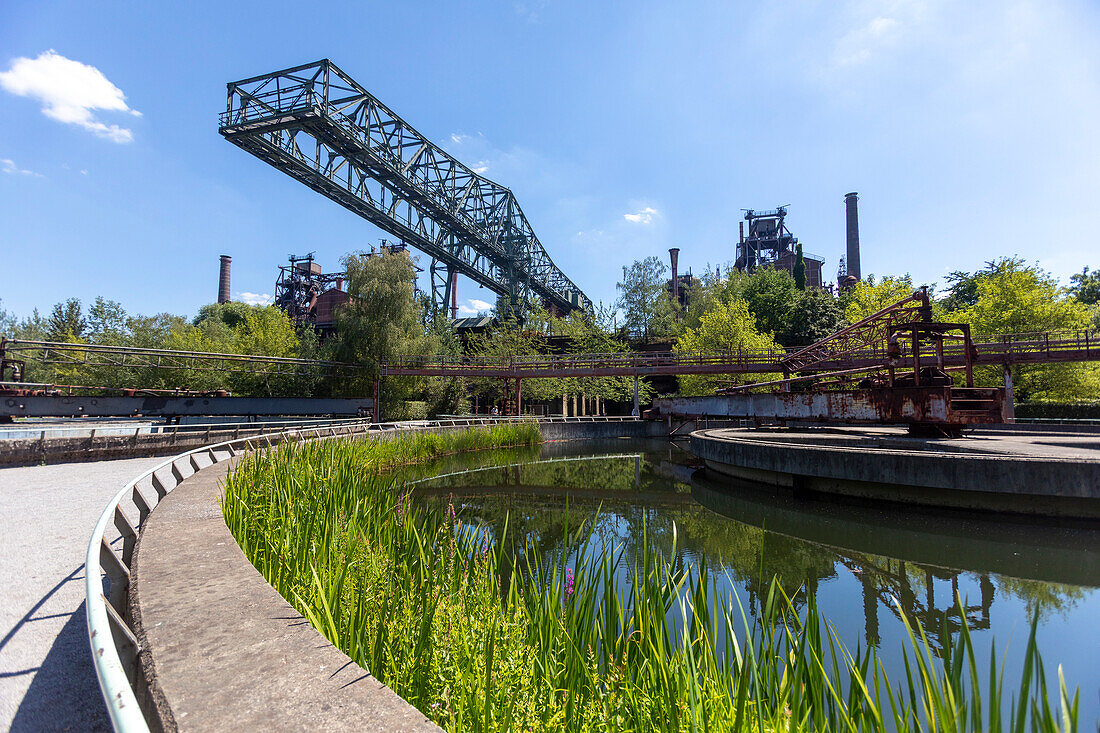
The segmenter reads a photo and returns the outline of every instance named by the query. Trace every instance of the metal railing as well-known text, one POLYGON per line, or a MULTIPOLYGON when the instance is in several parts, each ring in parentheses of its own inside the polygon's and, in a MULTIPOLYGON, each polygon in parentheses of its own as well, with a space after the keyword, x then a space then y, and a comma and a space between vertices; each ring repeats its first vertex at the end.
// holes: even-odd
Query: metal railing
POLYGON ((303 427, 326 427, 340 425, 367 424, 369 420, 354 418, 337 419, 321 418, 313 420, 280 420, 257 422, 238 422, 179 424, 151 423, 147 422, 137 425, 114 424, 107 422, 83 426, 38 426, 32 423, 21 426, 17 423, 12 427, 0 428, 0 441, 31 438, 38 439, 74 437, 135 437, 141 434, 175 436, 202 433, 206 439, 222 437, 238 438, 243 436, 279 432, 288 426, 303 427))
POLYGON ((85 582, 87 629, 96 675, 115 731, 146 733, 149 727, 133 689, 141 673, 138 668, 140 645, 127 620, 130 572, 139 531, 153 509, 178 485, 198 471, 248 451, 297 441, 336 438, 345 436, 452 427, 469 427, 507 422, 575 423, 596 422, 638 422, 637 418, 613 416, 584 416, 547 418, 527 417, 515 418, 476 417, 391 423, 358 422, 350 425, 307 426, 264 435, 238 438, 196 448, 168 459, 145 471, 123 485, 107 505, 96 523, 86 553, 85 582), (117 550, 105 535, 111 525, 119 532, 122 546, 117 550), (104 592, 102 576, 108 578, 108 590, 104 592))

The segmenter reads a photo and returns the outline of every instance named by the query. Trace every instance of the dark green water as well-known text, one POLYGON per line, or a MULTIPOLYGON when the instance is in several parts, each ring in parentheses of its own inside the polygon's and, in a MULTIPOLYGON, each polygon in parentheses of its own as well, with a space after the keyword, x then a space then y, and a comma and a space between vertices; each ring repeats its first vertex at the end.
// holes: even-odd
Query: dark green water
POLYGON ((1006 689, 1015 680, 1032 613, 1039 611, 1039 644, 1050 679, 1061 664, 1068 684, 1081 687, 1081 728, 1090 729, 1100 717, 1100 530, 976 516, 804 498, 746 483, 713 482, 681 446, 665 442, 618 440, 557 442, 526 449, 468 454, 417 467, 404 474, 424 501, 455 504, 465 522, 478 525, 491 537, 499 536, 507 520, 510 544, 550 557, 599 550, 563 548, 563 522, 594 521, 597 539, 619 548, 629 566, 644 531, 668 553, 676 542, 676 560, 691 568, 704 559, 722 589, 735 592, 751 613, 774 575, 800 606, 813 591, 823 614, 850 648, 875 644, 892 678, 903 674, 900 652, 905 636, 901 613, 924 625, 934 650, 950 643, 962 620, 954 599, 961 596, 966 620, 981 656, 978 669, 987 669, 989 646, 995 637, 999 661, 1006 659, 1006 689))

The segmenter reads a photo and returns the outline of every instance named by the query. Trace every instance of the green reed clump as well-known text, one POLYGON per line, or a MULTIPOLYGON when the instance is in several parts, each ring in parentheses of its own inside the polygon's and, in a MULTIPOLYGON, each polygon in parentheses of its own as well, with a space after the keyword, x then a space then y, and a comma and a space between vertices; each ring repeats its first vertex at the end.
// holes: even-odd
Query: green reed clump
MULTIPOLYGON (((1058 699, 1051 701, 1032 622, 1021 678, 1007 694, 1002 669, 979 670, 967 629, 937 658, 919 626, 909 628, 904 679, 890 681, 874 649, 848 651, 810 598, 803 614, 775 583, 754 618, 745 613, 736 597, 719 594, 705 566, 688 574, 643 536, 637 561, 624 567, 621 554, 608 546, 602 554, 582 553, 570 568, 560 555, 548 561, 536 550, 514 554, 504 536, 491 539, 458 519, 452 505, 443 510, 412 502, 401 486, 377 476, 378 469, 465 447, 469 450, 533 438, 522 426, 496 426, 476 436, 420 436, 381 443, 338 441, 292 445, 244 458, 228 477, 224 507, 227 523, 250 560, 331 642, 447 730, 755 730, 1075 730, 1078 694, 1069 695, 1060 674, 1058 699)), ((590 526, 569 527, 568 519, 562 529, 568 547, 595 546, 590 526)))

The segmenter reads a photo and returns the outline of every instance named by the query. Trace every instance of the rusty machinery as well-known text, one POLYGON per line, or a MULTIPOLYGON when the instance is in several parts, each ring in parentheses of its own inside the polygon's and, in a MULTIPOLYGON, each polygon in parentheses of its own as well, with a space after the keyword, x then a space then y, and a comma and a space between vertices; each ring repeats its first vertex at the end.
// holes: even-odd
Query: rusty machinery
MULTIPOLYGON (((739 238, 734 265, 736 269, 742 272, 752 273, 763 267, 770 267, 793 274, 798 254, 798 239, 792 235, 785 222, 788 210, 785 205, 770 211, 758 211, 745 208, 744 220, 739 223, 739 238), (744 233, 746 221, 748 225, 748 234, 744 233)), ((825 259, 817 255, 803 252, 807 287, 823 288, 822 270, 825 259)))
POLYGON ((743 399, 745 412, 755 411, 754 417, 851 422, 889 422, 909 424, 914 431, 930 429, 957 432, 963 425, 1004 422, 1005 392, 1000 388, 974 388, 972 367, 979 356, 972 341, 969 324, 934 321, 926 288, 920 290, 809 346, 793 352, 780 361, 784 379, 720 388, 719 395, 748 397, 751 390, 769 386, 778 393, 768 404, 775 406, 761 415, 762 400, 743 399), (966 386, 957 386, 951 372, 959 373, 966 386))
POLYGON ((319 313, 318 302, 331 291, 343 292, 344 272, 324 273, 320 265, 316 262, 314 252, 301 256, 289 255, 289 265, 280 267, 274 293, 274 304, 286 313, 291 320, 298 325, 307 324, 318 326, 331 326, 331 319, 319 313))

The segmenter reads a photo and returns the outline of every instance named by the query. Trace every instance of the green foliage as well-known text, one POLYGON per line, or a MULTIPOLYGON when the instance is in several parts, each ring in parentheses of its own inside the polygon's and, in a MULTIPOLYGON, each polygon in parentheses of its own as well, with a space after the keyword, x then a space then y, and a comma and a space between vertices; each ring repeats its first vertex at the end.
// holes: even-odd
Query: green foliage
POLYGON ((728 269, 724 276, 715 275, 708 267, 700 284, 689 291, 689 308, 683 323, 683 330, 698 328, 702 317, 716 308, 718 304, 740 298, 745 301, 756 322, 758 331, 772 334, 777 342, 787 347, 808 345, 839 329, 843 324, 842 310, 836 298, 827 291, 810 288, 800 289, 794 277, 784 271, 778 271, 772 268, 761 268, 750 275, 728 269))
POLYGON ((674 329, 676 306, 670 298, 665 279, 668 268, 661 259, 655 256, 651 256, 623 268, 623 280, 616 284, 620 295, 616 305, 622 314, 624 331, 631 339, 644 340, 671 335, 674 329))
MULTIPOLYGON (((1021 334, 1071 329, 1088 328, 1091 324, 1091 313, 1088 307, 1062 290, 1056 280, 1037 266, 1032 266, 1018 258, 1005 258, 988 264, 985 269, 974 276, 976 296, 972 305, 946 315, 947 320, 969 322, 974 334, 1021 334)), ((1012 370, 1016 398, 1020 400, 1074 401, 1100 398, 1100 369, 1094 364, 1065 364, 1014 366, 1012 370)), ((985 367, 976 370, 977 383, 984 386, 996 386, 1004 383, 1001 368, 985 367)))
POLYGON ((62 303, 56 303, 47 322, 47 336, 50 341, 76 341, 82 339, 87 328, 87 322, 83 316, 81 300, 75 298, 70 298, 62 303))
POLYGON ((1073 420, 1100 420, 1100 401, 1092 401, 1090 402, 1025 402, 1014 405, 1016 418, 1066 419, 1073 420))
POLYGON ((1087 305, 1094 305, 1100 302, 1100 271, 1090 271, 1090 267, 1085 267, 1081 272, 1071 276, 1071 285, 1069 290, 1073 297, 1081 303, 1087 305))
POLYGON ((226 522, 244 552, 270 583, 337 647, 447 730, 739 730, 1073 730, 1077 723, 1078 697, 1059 679, 1057 699, 1050 700, 1033 620, 1011 706, 994 653, 989 671, 980 671, 959 598, 960 631, 938 657, 919 625, 913 627, 898 607, 909 637, 902 649, 905 678, 889 680, 875 648, 847 650, 810 593, 801 614, 778 584, 769 585, 751 619, 736 596, 720 593, 704 562, 693 574, 674 563, 676 544, 667 555, 650 543, 644 526, 634 561, 627 563, 587 528, 564 521, 560 530, 568 548, 595 547, 569 567, 570 548, 546 559, 533 546, 513 553, 508 527, 490 535, 447 508, 429 506, 377 475, 381 467, 424 459, 442 452, 483 448, 532 438, 530 426, 509 426, 512 436, 490 431, 402 438, 386 443, 340 440, 291 445, 245 457, 228 475, 223 506, 226 522))
POLYGON ((122 345, 127 334, 127 315, 121 304, 116 301, 105 299, 98 295, 89 309, 87 321, 88 339, 94 343, 116 345, 122 345))
POLYGON ((843 292, 841 301, 845 319, 850 324, 855 323, 900 300, 913 294, 916 290, 911 277, 907 274, 903 276, 884 276, 878 281, 873 274, 843 292))
MULTIPOLYGON (((380 364, 396 355, 415 355, 428 353, 422 319, 422 308, 415 295, 414 285, 416 272, 408 252, 391 253, 384 250, 380 255, 350 254, 343 259, 350 299, 346 306, 336 312, 339 360, 366 364, 369 370, 352 385, 352 390, 369 395, 380 373, 380 364)), ((405 378, 386 379, 382 413, 388 415, 401 409, 401 403, 410 398, 417 388, 416 380, 405 378)))
POLYGON ((806 288, 806 270, 802 246, 800 243, 796 245, 796 259, 793 268, 793 277, 797 288, 804 292, 806 288))
POLYGON ((789 313, 784 330, 776 335, 776 339, 785 346, 790 347, 807 346, 820 340, 842 328, 845 324, 842 310, 836 298, 829 292, 812 288, 803 291, 789 313))
POLYGON ((193 321, 193 325, 200 326, 207 322, 222 323, 230 332, 243 324, 248 314, 256 307, 242 302, 231 301, 226 303, 213 303, 202 306, 193 321))
POLYGON ((769 333, 777 337, 787 331, 790 316, 797 306, 801 295, 793 277, 787 272, 770 268, 762 268, 744 279, 741 288, 741 296, 746 302, 749 310, 755 317, 758 330, 762 333, 769 333))
MULTIPOLYGON (((757 330, 756 321, 745 300, 739 299, 721 302, 702 317, 698 327, 685 330, 676 342, 675 351, 682 353, 707 353, 753 351, 782 351, 770 334, 761 333, 757 330)), ((717 377, 705 375, 688 375, 680 378, 681 393, 688 395, 712 393, 717 384, 717 377)))

